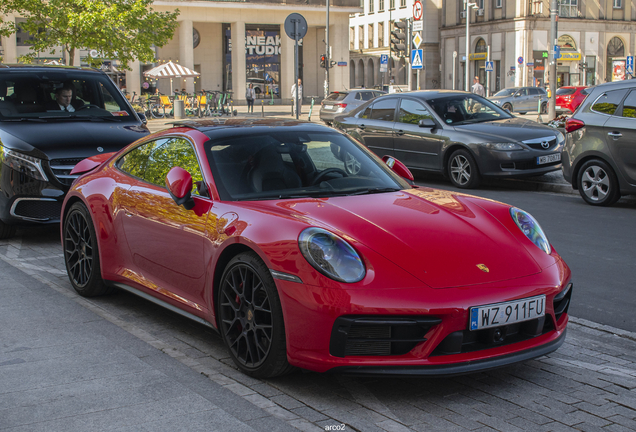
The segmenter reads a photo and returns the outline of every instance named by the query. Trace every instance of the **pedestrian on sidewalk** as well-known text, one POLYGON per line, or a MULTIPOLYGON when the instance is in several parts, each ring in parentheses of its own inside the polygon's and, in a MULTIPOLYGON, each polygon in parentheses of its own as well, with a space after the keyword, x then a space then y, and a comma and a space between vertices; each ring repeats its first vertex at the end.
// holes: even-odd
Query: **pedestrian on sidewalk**
POLYGON ((302 81, 299 77, 297 84, 293 84, 291 88, 292 106, 292 116, 296 114, 296 110, 298 106, 300 115, 302 103, 303 91, 302 81))
POLYGON ((246 95, 245 93, 247 104, 247 112, 249 113, 253 113, 254 102, 255 96, 255 91, 252 83, 248 83, 250 84, 246 90, 246 95))
POLYGON ((485 97, 485 91, 484 87, 480 84, 478 76, 475 76, 473 82, 474 83, 471 90, 473 94, 476 94, 480 96, 485 97))

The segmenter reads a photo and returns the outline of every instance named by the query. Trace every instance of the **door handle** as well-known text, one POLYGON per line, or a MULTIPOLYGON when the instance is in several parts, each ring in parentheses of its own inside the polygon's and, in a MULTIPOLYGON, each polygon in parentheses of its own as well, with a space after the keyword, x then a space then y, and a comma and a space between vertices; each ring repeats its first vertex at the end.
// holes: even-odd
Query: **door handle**
POLYGON ((358 126, 359 128, 359 129, 363 130, 365 129, 365 125, 363 124, 362 124, 358 126))
POLYGON ((613 137, 614 140, 616 140, 620 137, 622 137, 622 134, 620 132, 612 131, 614 132, 609 132, 608 135, 613 137))
POLYGON ((399 136, 404 135, 405 132, 402 130, 398 130, 394 132, 397 133, 395 134, 399 136))

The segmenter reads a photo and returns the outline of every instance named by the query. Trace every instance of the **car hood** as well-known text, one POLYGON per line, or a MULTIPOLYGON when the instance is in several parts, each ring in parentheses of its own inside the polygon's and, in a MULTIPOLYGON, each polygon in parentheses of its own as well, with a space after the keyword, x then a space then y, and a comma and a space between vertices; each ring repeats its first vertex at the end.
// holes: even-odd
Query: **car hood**
POLYGON ((402 268, 429 286, 436 289, 496 282, 522 277, 541 272, 541 268, 521 243, 518 236, 521 232, 513 234, 489 213, 476 204, 481 199, 447 191, 422 188, 405 191, 350 197, 324 199, 267 202, 271 212, 285 212, 284 218, 294 217, 314 226, 322 226, 348 239, 352 239, 375 251, 402 268), (477 265, 485 265, 488 271, 481 270, 477 265))
POLYGON ((149 134, 148 130, 138 122, 121 123, 96 121, 92 122, 76 121, 60 121, 43 123, 27 122, 1 122, 0 127, 0 140, 4 146, 36 157, 48 159, 89 157, 100 152, 99 147, 105 152, 117 151, 136 140, 149 134))
POLYGON ((548 136, 557 136, 556 131, 552 128, 540 124, 533 121, 520 118, 513 118, 511 119, 485 122, 455 126, 455 130, 464 132, 473 136, 477 135, 482 139, 495 142, 508 142, 515 141, 520 142, 531 139, 540 138, 548 136))

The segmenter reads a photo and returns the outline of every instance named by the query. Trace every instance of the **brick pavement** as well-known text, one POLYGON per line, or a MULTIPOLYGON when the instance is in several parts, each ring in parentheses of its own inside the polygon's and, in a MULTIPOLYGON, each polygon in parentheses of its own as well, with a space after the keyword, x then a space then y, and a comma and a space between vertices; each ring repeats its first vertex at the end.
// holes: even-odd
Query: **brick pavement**
POLYGON ((5 275, 0 282, 0 430, 277 430, 318 431, 342 427, 347 431, 600 431, 615 432, 636 430, 636 334, 573 318, 565 344, 551 355, 499 370, 451 378, 366 378, 299 372, 273 380, 258 380, 243 375, 234 367, 217 333, 125 292, 94 299, 84 299, 75 294, 66 278, 57 229, 38 228, 27 231, 19 230, 15 239, 0 241, 0 270, 5 275))

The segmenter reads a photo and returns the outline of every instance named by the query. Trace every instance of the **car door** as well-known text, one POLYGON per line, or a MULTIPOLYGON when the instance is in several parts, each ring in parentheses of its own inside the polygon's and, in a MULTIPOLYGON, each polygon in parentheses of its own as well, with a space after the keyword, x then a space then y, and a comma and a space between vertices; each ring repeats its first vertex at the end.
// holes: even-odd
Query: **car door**
POLYGON ((528 88, 521 88, 516 94, 514 101, 514 111, 527 111, 529 108, 529 101, 528 88))
POLYGON ((206 197, 208 189, 204 185, 200 167, 192 144, 186 138, 177 137, 149 142, 124 155, 118 163, 120 169, 138 177, 127 192, 128 199, 121 207, 125 214, 122 222, 127 243, 137 274, 133 276, 134 281, 153 291, 155 295, 163 295, 168 302, 176 302, 193 309, 194 313, 204 310, 205 262, 204 251, 207 216, 212 202, 206 197), (188 210, 174 202, 165 185, 166 174, 177 165, 189 171, 197 185, 193 188, 194 210, 188 210))
POLYGON ((419 121, 423 119, 435 119, 429 109, 420 102, 412 99, 402 98, 400 102, 397 119, 394 125, 394 141, 395 157, 409 167, 418 169, 433 170, 439 170, 441 166, 440 158, 441 150, 444 140, 441 135, 444 131, 440 128, 419 127, 419 121))
POLYGON ((608 119, 604 126, 608 146, 618 170, 627 181, 632 185, 636 185, 636 90, 632 90, 623 101, 622 109, 619 108, 615 114, 608 119))
POLYGON ((384 98, 376 101, 367 107, 361 115, 357 123, 357 132, 366 146, 372 151, 381 157, 385 155, 395 156, 393 142, 393 129, 398 98, 384 98))
POLYGON ((537 88, 528 88, 528 109, 532 111, 537 111, 541 108, 539 108, 539 103, 541 99, 541 93, 539 89, 537 88))

